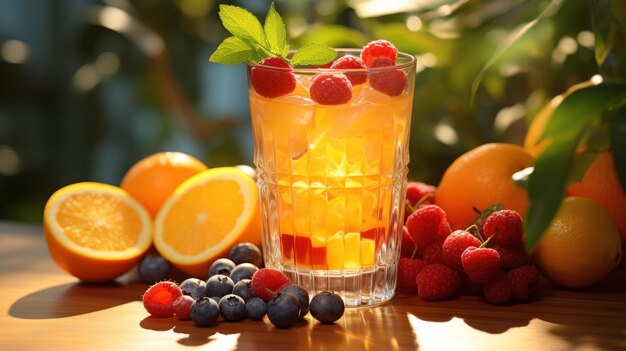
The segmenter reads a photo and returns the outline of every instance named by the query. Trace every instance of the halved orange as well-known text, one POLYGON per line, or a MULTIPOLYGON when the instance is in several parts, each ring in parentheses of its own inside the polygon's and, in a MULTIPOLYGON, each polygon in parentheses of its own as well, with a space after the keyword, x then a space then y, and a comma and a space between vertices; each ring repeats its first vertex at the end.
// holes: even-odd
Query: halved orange
POLYGON ((172 196, 164 204, 158 213, 154 223, 154 244, 158 252, 180 270, 195 277, 206 277, 210 264, 216 259, 227 256, 230 249, 238 242, 251 242, 259 246, 261 242, 261 228, 258 191, 254 180, 244 172, 234 167, 220 167, 204 171, 188 179, 178 187, 172 196))
POLYGON ((47 244, 52 257, 62 269, 84 281, 98 282, 112 280, 129 271, 141 258, 151 245, 152 227, 150 215, 144 207, 123 190, 115 186, 93 182, 85 182, 69 185, 58 190, 48 199, 44 211, 44 231, 47 244))

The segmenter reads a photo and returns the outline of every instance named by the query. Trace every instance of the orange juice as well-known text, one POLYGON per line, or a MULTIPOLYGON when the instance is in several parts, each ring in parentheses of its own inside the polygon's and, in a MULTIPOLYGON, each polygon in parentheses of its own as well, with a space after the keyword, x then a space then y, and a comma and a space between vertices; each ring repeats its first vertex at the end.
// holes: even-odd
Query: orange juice
POLYGON ((351 99, 345 104, 323 105, 311 100, 309 90, 311 77, 319 70, 294 70, 297 85, 293 92, 279 97, 269 98, 259 95, 251 85, 249 92, 251 113, 255 144, 255 163, 257 167, 264 235, 264 254, 266 266, 281 269, 293 281, 314 292, 332 290, 342 294, 347 305, 365 305, 383 302, 391 297, 394 289, 407 173, 409 136, 413 94, 414 59, 406 54, 404 68, 409 79, 403 93, 397 96, 389 96, 374 89, 367 83, 353 86, 351 99))

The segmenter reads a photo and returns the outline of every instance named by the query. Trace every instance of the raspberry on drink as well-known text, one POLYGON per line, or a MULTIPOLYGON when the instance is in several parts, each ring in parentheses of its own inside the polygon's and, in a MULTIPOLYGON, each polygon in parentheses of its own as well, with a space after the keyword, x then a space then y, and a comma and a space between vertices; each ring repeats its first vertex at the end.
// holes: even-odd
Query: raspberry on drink
POLYGON ((322 73, 315 76, 311 80, 310 91, 311 99, 316 102, 323 105, 335 105, 347 103, 352 97, 352 85, 347 77, 343 74, 322 73))
MULTIPOLYGON (((402 69, 383 69, 371 72, 369 76, 370 84, 374 89, 383 93, 389 96, 396 96, 401 95, 405 88, 406 87, 407 79, 406 75, 402 69)), ((374 59, 371 63, 371 68, 377 68, 393 66, 395 63, 389 59, 384 57, 374 59)))
POLYGON ((371 63, 374 59, 379 58, 385 58, 391 60, 394 64, 397 58, 398 49, 392 44, 388 41, 384 40, 376 40, 369 43, 365 46, 361 52, 361 59, 364 64, 368 67, 372 67, 371 63))
MULTIPOLYGON (((360 59, 354 56, 350 55, 346 55, 336 60, 330 67, 332 69, 365 69, 366 67, 360 59)), ((345 73, 346 76, 350 81, 352 85, 357 85, 365 83, 367 80, 367 74, 364 72, 357 72, 353 73, 345 73)))
POLYGON ((275 57, 269 57, 259 62, 257 66, 251 68, 250 73, 250 81, 256 92, 262 96, 269 98, 275 98, 289 93, 295 90, 296 84, 295 76, 289 64, 281 58, 275 57))

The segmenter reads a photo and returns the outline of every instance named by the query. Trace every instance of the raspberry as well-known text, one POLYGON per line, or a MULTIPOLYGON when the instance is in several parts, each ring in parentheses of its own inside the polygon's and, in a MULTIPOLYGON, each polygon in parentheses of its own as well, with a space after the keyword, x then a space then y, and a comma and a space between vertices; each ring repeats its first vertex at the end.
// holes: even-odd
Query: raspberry
MULTIPOLYGON (((360 59, 354 56, 350 55, 346 55, 336 60, 330 67, 332 69, 365 69, 366 67, 360 59)), ((350 81, 352 85, 357 85, 365 83, 367 80, 367 74, 364 72, 360 72, 356 73, 345 73, 346 76, 350 81)))
POLYGON ((371 67, 371 64, 374 59, 383 57, 388 59, 395 63, 397 56, 398 51, 393 44, 385 40, 377 40, 371 42, 364 46, 364 47, 360 54, 362 62, 368 67, 371 67))
POLYGON ((291 284, 288 278, 281 272, 277 270, 268 268, 261 268, 252 276, 250 288, 254 294, 262 299, 267 303, 283 288, 288 285, 291 284))
POLYGON ((491 243, 495 245, 497 244, 510 246, 522 244, 523 230, 522 225, 523 225, 521 216, 516 211, 510 210, 502 210, 490 214, 486 219, 483 225, 483 232, 485 239, 493 236, 491 243))
POLYGON ((352 85, 348 79, 344 74, 337 74, 323 73, 315 76, 311 79, 310 92, 311 98, 316 102, 323 105, 335 105, 347 103, 352 98, 352 85))
MULTIPOLYGON (((376 90, 390 96, 398 96, 403 92, 407 82, 407 77, 403 70, 399 69, 385 69, 381 70, 376 70, 370 73, 369 80, 370 78, 370 85, 376 90)), ((394 63, 390 60, 386 58, 376 58, 372 63, 371 68, 392 66, 394 63)))
POLYGON ((510 284, 506 274, 502 274, 494 279, 483 285, 483 296, 487 302, 493 305, 502 305, 508 302, 511 298, 512 293, 510 284))
POLYGON ((488 248, 468 247, 461 255, 462 266, 469 278, 479 283, 487 283, 503 273, 500 267, 500 258, 498 253, 495 249, 488 248))
POLYGON ((192 304, 196 300, 192 296, 188 295, 183 295, 175 300, 172 306, 173 311, 176 316, 179 320, 191 320, 190 312, 192 304))
POLYGON ((471 296, 482 296, 482 284, 479 283, 469 278, 469 277, 464 271, 460 271, 459 273, 461 282, 461 285, 464 293, 471 296))
POLYGON ((443 209, 436 205, 425 205, 427 206, 420 207, 409 216, 406 223, 407 228, 418 248, 424 248, 432 242, 445 239, 450 234, 451 230, 450 226, 447 220, 446 214, 443 209))
POLYGON ((469 232, 462 230, 456 230, 447 237, 443 243, 442 252, 443 262, 452 269, 457 270, 461 270, 462 268, 461 256, 468 247, 477 247, 481 245, 481 242, 469 232))
POLYGON ((444 241, 441 239, 439 239, 427 245, 422 251, 422 260, 430 264, 437 263, 444 263, 442 251, 443 243, 444 241))
POLYGON ((416 281, 416 277, 421 270, 426 266, 426 263, 418 259, 401 258, 399 261, 398 268, 396 291, 400 293, 410 294, 414 294, 418 292, 418 287, 416 281))
POLYGON ((425 204, 430 204, 434 203, 434 198, 436 190, 436 187, 425 183, 419 182, 408 182, 407 187, 406 198, 413 207, 420 201, 425 204))
POLYGON ((407 226, 403 226, 402 234, 401 249, 401 257, 406 258, 412 258, 415 256, 416 248, 415 242, 413 240, 406 227, 407 226))
POLYGON ((539 283, 539 273, 534 265, 527 265, 510 270, 507 275, 512 291, 512 295, 514 299, 521 302, 528 301, 530 297, 532 289, 539 283))
POLYGON ((169 281, 162 281, 150 286, 143 295, 143 305, 150 315, 154 317, 165 318, 174 316, 173 304, 178 298, 182 296, 182 291, 176 283, 169 281))
POLYGON ((296 85, 295 77, 289 64, 281 58, 275 57, 269 57, 259 62, 259 64, 251 69, 250 74, 250 81, 256 92, 261 95, 268 98, 273 98, 290 93, 295 89, 296 85), (281 68, 279 69, 267 68, 262 66, 267 66, 281 68))
POLYGON ((442 264, 428 264, 417 275, 416 280, 418 287, 418 296, 424 300, 442 300, 450 297, 456 293, 460 285, 460 279, 457 272, 442 264))
POLYGON ((527 254, 523 245, 508 246, 498 245, 494 245, 492 248, 499 252, 501 268, 505 271, 508 271, 515 268, 527 265, 532 263, 532 259, 527 254))

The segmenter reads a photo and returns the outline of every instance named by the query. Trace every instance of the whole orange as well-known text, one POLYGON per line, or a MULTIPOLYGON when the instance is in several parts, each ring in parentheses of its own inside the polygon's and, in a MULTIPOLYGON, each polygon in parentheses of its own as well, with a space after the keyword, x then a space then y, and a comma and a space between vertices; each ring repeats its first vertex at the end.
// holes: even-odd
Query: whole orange
POLYGON ((517 172, 533 165, 535 159, 519 145, 504 143, 488 143, 475 148, 458 157, 446 170, 437 188, 435 199, 436 203, 447 213, 447 217, 453 229, 464 229, 470 226, 478 214, 475 209, 482 211, 496 204, 502 204, 505 208, 515 210, 524 218, 529 204, 526 190, 512 180, 512 175, 517 172))
POLYGON ((597 153, 596 157, 587 170, 582 180, 571 185, 567 189, 567 194, 571 196, 577 196, 586 198, 595 202, 606 210, 616 225, 620 234, 622 243, 622 251, 626 253, 626 195, 618 180, 612 153, 608 151, 597 153))
POLYGON ((197 159, 187 154, 179 152, 159 152, 140 160, 129 169, 123 178, 120 187, 141 203, 148 211, 154 219, 161 207, 169 197, 173 194, 177 187, 190 177, 207 169, 207 166, 197 159))

